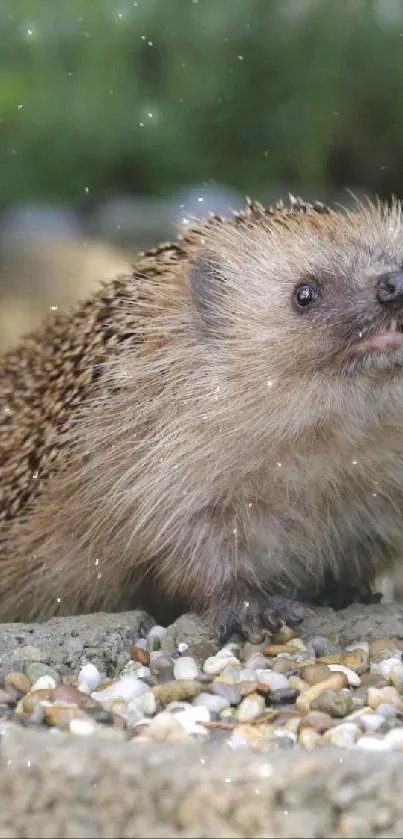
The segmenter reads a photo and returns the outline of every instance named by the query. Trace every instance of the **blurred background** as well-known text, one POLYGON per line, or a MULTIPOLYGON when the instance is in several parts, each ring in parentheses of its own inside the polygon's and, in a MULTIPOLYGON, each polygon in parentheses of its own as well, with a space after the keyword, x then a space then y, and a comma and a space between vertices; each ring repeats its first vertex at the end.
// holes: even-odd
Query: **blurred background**
POLYGON ((124 269, 137 250, 173 236, 187 220, 211 209, 226 214, 244 204, 245 193, 268 204, 289 193, 349 204, 348 187, 357 195, 403 196, 403 2, 395 0, 119 0, 2 0, 0 10, 0 347, 12 346, 21 333, 35 326, 49 308, 65 308, 105 279, 124 269))

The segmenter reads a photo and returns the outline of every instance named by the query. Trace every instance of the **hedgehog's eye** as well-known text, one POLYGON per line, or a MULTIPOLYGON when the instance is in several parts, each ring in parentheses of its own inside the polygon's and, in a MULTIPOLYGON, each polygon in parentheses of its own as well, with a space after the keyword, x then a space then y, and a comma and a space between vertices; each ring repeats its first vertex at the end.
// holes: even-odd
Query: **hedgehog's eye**
POLYGON ((318 298, 318 293, 315 287, 307 283, 304 283, 297 286, 294 293, 294 299, 296 304, 299 309, 306 308, 313 304, 318 298))

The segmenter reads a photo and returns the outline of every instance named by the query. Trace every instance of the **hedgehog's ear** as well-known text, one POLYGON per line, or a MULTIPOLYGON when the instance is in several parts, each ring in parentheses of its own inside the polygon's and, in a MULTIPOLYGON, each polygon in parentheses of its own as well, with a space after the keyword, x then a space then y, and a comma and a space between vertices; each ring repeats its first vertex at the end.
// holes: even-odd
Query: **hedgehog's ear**
POLYGON ((214 253, 207 252, 200 255, 191 265, 189 271, 189 280, 192 305, 200 324, 206 333, 215 333, 228 320, 226 310, 225 299, 227 291, 226 284, 222 269, 214 253))

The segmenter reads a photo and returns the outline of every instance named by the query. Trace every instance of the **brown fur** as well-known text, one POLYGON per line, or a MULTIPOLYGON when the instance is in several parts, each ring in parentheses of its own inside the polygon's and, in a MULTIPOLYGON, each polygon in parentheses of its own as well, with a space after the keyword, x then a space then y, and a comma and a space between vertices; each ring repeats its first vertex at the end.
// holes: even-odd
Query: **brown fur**
POLYGON ((403 539, 403 352, 342 365, 338 353, 387 321, 386 311, 375 301, 374 278, 403 264, 403 229, 400 205, 358 207, 356 213, 336 212, 294 201, 272 212, 252 203, 231 222, 211 217, 176 242, 139 256, 132 275, 117 278, 69 315, 57 315, 4 357, 1 390, 0 464, 2 471, 2 533, 0 549, 0 619, 28 619, 100 608, 115 609, 129 605, 143 577, 151 574, 164 598, 182 597, 192 607, 216 616, 222 603, 276 592, 313 597, 327 586, 366 588, 375 573, 392 566, 403 539), (313 314, 296 312, 291 302, 296 283, 312 276, 324 284, 323 303, 313 314))

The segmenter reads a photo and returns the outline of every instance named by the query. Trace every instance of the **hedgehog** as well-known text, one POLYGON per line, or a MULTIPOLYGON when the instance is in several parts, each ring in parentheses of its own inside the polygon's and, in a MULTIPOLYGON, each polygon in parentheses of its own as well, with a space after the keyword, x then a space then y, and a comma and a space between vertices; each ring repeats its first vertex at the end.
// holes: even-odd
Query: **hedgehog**
POLYGON ((224 638, 236 630, 251 639, 284 623, 296 625, 319 603, 341 607, 356 600, 376 601, 375 579, 399 563, 403 538, 403 217, 400 202, 357 202, 353 209, 334 208, 293 198, 268 209, 253 201, 229 219, 211 215, 185 229, 176 241, 139 254, 129 274, 117 276, 69 312, 52 314, 39 329, 24 338, 2 358, 0 454, 1 473, 0 620, 43 620, 56 615, 142 607, 150 595, 157 614, 178 604, 209 618, 224 638))

